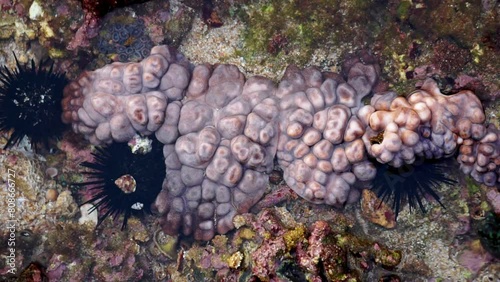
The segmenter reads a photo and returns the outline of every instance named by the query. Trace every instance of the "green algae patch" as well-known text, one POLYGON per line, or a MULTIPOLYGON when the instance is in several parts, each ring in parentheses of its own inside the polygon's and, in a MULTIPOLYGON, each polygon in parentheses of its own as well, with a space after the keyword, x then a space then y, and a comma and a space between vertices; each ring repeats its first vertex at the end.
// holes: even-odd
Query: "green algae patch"
POLYGON ((440 38, 446 37, 450 37, 454 39, 463 46, 471 48, 477 36, 478 32, 480 34, 492 28, 496 25, 494 11, 484 13, 481 9, 481 1, 465 1, 451 0, 441 1, 433 0, 427 2, 423 7, 417 7, 416 5, 409 18, 409 22, 426 37, 429 36, 436 36, 440 38))
POLYGON ((478 232, 479 237, 480 235, 480 241, 482 246, 489 252, 497 258, 500 258, 500 215, 496 214, 492 212, 488 212, 485 219, 479 227, 478 232))
POLYGON ((93 243, 96 237, 92 230, 88 230, 77 223, 68 222, 56 225, 55 230, 51 230, 47 235, 47 239, 44 243, 45 252, 49 254, 56 254, 61 255, 63 261, 72 261, 83 253, 93 249, 93 243))
POLYGON ((306 227, 302 225, 299 225, 295 228, 287 231, 283 236, 285 243, 287 251, 288 252, 296 247, 298 243, 305 240, 305 236, 307 231, 306 227))
POLYGON ((477 184, 473 178, 469 176, 468 175, 465 179, 468 190, 469 195, 479 194, 481 190, 479 184, 477 184))
POLYGON ((402 21, 404 21, 408 19, 410 14, 410 9, 412 4, 411 1, 401 1, 398 6, 397 9, 397 18, 402 21))
POLYGON ((16 32, 15 21, 16 21, 16 17, 11 15, 5 14, 0 21, 0 39, 3 40, 8 39, 13 36, 16 32))
POLYGON ((358 36, 364 37, 366 27, 357 30, 356 26, 367 26, 367 18, 371 18, 369 11, 374 1, 350 1, 322 0, 302 1, 296 0, 286 1, 270 0, 251 4, 242 8, 238 15, 247 26, 243 36, 245 46, 239 52, 248 62, 271 63, 281 62, 281 65, 292 64, 303 66, 313 54, 316 48, 336 45, 346 42, 354 42, 358 36))

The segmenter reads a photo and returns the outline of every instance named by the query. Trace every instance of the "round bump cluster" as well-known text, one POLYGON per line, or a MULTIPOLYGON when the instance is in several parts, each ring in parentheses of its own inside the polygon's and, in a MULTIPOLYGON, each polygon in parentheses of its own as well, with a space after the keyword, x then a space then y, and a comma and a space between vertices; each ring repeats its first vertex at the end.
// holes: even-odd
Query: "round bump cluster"
POLYGON ((477 97, 470 91, 464 91, 448 96, 441 94, 435 80, 427 79, 420 89, 410 94, 408 98, 399 97, 393 92, 389 92, 373 95, 370 106, 366 106, 363 111, 370 113, 368 119, 370 127, 363 137, 368 153, 382 163, 387 163, 395 167, 399 167, 406 163, 410 164, 414 162, 416 156, 422 156, 428 159, 448 157, 456 152, 457 146, 461 144, 466 140, 480 140, 487 133, 484 124, 485 118, 481 104, 477 97))
POLYGON ((116 55, 115 60, 122 62, 137 61, 148 56, 151 49, 154 45, 147 33, 145 33, 146 28, 142 19, 136 19, 133 23, 129 24, 115 23, 108 25, 101 29, 97 44, 97 49, 101 54, 112 55, 116 55))
MULTIPOLYGON (((152 134, 165 124, 166 110, 170 108, 171 103, 182 99, 190 78, 187 63, 166 46, 156 46, 151 51, 151 55, 137 63, 113 63, 94 71, 84 73, 64 89, 64 97, 62 101, 63 113, 62 120, 66 123, 71 123, 74 131, 82 134, 94 145, 108 144, 112 142, 127 142, 137 133, 144 135, 152 134)), ((162 142, 166 141, 158 138, 162 142)))
POLYGON ((271 172, 277 145, 277 130, 278 106, 272 95, 276 88, 270 80, 259 77, 252 77, 245 82, 245 78, 235 65, 219 65, 212 70, 212 66, 200 65, 195 67, 182 107, 176 107, 173 111, 179 116, 167 119, 172 121, 168 128, 160 128, 156 136, 169 136, 177 128, 177 137, 167 141, 164 150, 166 168, 166 178, 162 190, 156 200, 155 207, 158 212, 163 215, 163 230, 171 234, 193 234, 196 240, 210 240, 216 233, 223 234, 234 228, 232 220, 235 215, 247 212, 262 196, 267 188, 268 178, 267 173, 271 172))
POLYGON ((498 183, 500 183, 500 131, 492 123, 486 128, 486 132, 480 140, 468 139, 464 140, 459 150, 458 161, 463 172, 472 176, 477 182, 485 184, 489 186, 494 186, 498 183))
POLYGON ((284 169, 284 178, 288 185, 302 197, 314 203, 341 206, 347 201, 352 186, 357 182, 369 181, 375 176, 376 170, 372 163, 367 160, 364 144, 361 139, 367 126, 366 120, 360 114, 361 99, 370 93, 378 78, 378 70, 376 65, 364 64, 358 60, 350 65, 346 72, 346 80, 338 74, 328 73, 322 73, 314 68, 308 68, 301 71, 294 67, 289 67, 277 91, 277 95, 280 100, 280 136, 277 155, 280 166, 284 169))

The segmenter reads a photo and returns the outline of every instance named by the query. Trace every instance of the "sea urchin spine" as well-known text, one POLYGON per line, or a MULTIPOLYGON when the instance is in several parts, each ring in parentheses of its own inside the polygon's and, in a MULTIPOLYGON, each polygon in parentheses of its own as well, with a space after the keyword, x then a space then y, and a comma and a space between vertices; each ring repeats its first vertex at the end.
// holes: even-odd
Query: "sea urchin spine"
POLYGON ((409 204, 410 210, 418 205, 423 214, 426 211, 422 201, 428 195, 438 202, 444 208, 439 196, 435 190, 439 185, 443 184, 452 185, 457 183, 445 175, 446 171, 450 171, 450 163, 446 160, 425 160, 420 157, 419 161, 397 168, 391 166, 387 164, 377 164, 377 173, 372 185, 374 190, 379 198, 386 202, 390 202, 395 213, 396 220, 402 205, 406 202, 409 204))

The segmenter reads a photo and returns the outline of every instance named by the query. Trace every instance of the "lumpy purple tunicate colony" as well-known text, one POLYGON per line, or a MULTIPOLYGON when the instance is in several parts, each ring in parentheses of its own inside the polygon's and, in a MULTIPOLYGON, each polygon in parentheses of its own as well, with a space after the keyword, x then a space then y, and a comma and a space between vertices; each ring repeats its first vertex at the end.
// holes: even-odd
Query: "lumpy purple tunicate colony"
POLYGON ((193 234, 196 239, 209 240, 217 233, 225 233, 234 228, 232 220, 235 215, 247 212, 264 194, 275 156, 284 172, 285 182, 301 196, 311 202, 339 206, 344 204, 356 187, 367 185, 375 176, 374 160, 397 167, 414 162, 416 157, 435 158, 450 156, 458 149, 461 168, 479 182, 492 186, 500 181, 500 150, 499 131, 492 125, 484 125, 485 118, 481 103, 471 91, 464 91, 448 96, 441 94, 435 82, 429 78, 419 90, 405 97, 389 92, 373 94, 370 104, 364 105, 363 98, 371 94, 380 73, 378 65, 368 57, 351 59, 345 62, 342 74, 326 73, 312 67, 301 70, 293 66, 288 67, 283 78, 278 85, 266 78, 258 76, 247 78, 233 65, 192 65, 168 46, 156 46, 151 51, 151 55, 138 63, 114 63, 97 70, 84 73, 65 88, 63 121, 72 125, 74 131, 82 134, 94 145, 129 141, 136 133, 155 136, 163 144, 167 175, 153 208, 162 215, 164 231, 171 234, 193 234))

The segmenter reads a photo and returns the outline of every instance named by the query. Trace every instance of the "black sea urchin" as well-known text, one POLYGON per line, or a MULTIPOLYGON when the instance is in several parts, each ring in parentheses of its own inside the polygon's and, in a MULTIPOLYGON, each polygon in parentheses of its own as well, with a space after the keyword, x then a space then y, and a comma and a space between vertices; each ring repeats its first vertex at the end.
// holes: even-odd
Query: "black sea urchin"
POLYGON ((91 170, 82 173, 88 175, 88 181, 76 185, 88 187, 95 193, 93 197, 85 203, 94 203, 94 209, 99 208, 101 214, 99 217, 99 225, 106 217, 111 216, 115 219, 120 215, 123 215, 122 231, 126 226, 128 220, 132 215, 137 216, 146 213, 151 213, 150 207, 158 194, 161 190, 166 168, 163 156, 163 145, 155 139, 152 143, 152 149, 148 152, 139 152, 133 153, 131 149, 127 143, 114 143, 107 147, 101 148, 97 148, 93 154, 94 158, 94 162, 85 162, 80 165, 91 170))
POLYGON ((426 211, 422 202, 426 195, 432 196, 440 205, 444 207, 440 201, 440 197, 434 190, 439 184, 446 184, 451 185, 457 182, 445 176, 445 172, 449 170, 449 162, 446 160, 417 160, 415 163, 397 168, 384 164, 377 164, 377 173, 373 183, 373 189, 377 196, 386 202, 392 201, 392 209, 394 209, 396 220, 402 203, 408 202, 410 209, 415 208, 417 204, 424 214, 426 211))
POLYGON ((17 68, 13 70, 9 70, 5 65, 0 70, 0 81, 2 84, 0 87, 0 130, 11 131, 11 135, 5 146, 6 149, 17 143, 25 136, 29 137, 34 147, 42 143, 47 147, 48 141, 52 138, 59 138, 64 130, 64 125, 61 120, 62 111, 61 102, 63 95, 63 89, 67 83, 67 80, 64 73, 53 72, 53 64, 47 68, 43 67, 43 62, 37 68, 33 59, 31 60, 31 64, 21 64, 15 56, 17 68))

